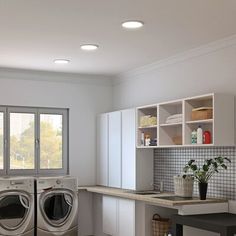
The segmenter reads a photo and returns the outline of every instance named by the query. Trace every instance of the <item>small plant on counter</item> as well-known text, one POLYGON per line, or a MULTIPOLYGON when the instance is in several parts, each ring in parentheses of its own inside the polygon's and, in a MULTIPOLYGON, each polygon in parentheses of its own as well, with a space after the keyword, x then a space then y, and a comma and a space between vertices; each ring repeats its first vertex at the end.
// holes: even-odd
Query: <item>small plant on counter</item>
POLYGON ((214 174, 219 172, 220 169, 227 170, 227 166, 226 163, 231 163, 231 161, 229 158, 220 156, 212 159, 206 159, 201 167, 198 166, 195 160, 190 160, 187 164, 183 169, 183 170, 186 174, 189 171, 191 171, 194 177, 199 184, 199 187, 200 199, 205 201, 206 197, 208 183, 211 178, 214 174))

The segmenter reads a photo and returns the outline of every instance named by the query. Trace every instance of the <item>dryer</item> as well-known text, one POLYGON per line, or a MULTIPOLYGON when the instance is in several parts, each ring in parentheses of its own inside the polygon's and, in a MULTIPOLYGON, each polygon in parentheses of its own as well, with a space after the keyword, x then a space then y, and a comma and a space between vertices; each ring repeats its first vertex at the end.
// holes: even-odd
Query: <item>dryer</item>
POLYGON ((35 210, 34 207, 35 203, 34 196, 34 178, 14 177, 9 178, 0 178, 0 236, 34 236, 35 228, 35 221, 34 214, 35 210))
POLYGON ((36 180, 37 198, 37 227, 36 225, 37 236, 52 236, 56 235, 63 236, 78 236, 78 201, 77 180, 76 178, 65 176, 67 177, 41 177, 36 180))

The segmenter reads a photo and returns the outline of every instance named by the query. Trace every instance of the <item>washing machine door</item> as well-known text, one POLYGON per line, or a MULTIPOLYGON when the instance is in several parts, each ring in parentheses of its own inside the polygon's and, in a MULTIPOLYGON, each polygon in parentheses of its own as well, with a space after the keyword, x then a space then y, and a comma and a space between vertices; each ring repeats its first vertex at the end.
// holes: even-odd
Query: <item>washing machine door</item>
POLYGON ((0 193, 0 228, 2 228, 6 231, 14 231, 20 228, 24 223, 28 216, 30 208, 30 197, 27 193, 21 192, 6 192, 4 193, 0 193))
POLYGON ((54 227, 60 227, 67 223, 70 219, 71 217, 71 213, 73 205, 73 194, 71 191, 67 190, 52 190, 43 194, 40 201, 41 212, 48 224, 54 227))

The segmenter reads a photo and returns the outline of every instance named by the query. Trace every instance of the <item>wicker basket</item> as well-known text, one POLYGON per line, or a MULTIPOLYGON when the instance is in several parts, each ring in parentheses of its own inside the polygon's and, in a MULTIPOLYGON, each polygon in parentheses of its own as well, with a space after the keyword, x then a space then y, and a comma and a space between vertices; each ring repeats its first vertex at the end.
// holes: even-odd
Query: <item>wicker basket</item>
POLYGON ((174 189, 175 195, 183 197, 192 197, 193 193, 194 178, 192 177, 188 177, 184 178, 181 176, 174 176, 174 189))
POLYGON ((170 219, 166 218, 161 218, 161 216, 157 214, 154 214, 153 217, 152 222, 153 236, 164 236, 164 235, 169 233, 171 227, 171 223, 170 219))
POLYGON ((192 113, 192 120, 201 120, 208 119, 212 119, 213 115, 213 110, 208 108, 209 109, 202 107, 204 108, 199 108, 199 110, 193 110, 192 113))

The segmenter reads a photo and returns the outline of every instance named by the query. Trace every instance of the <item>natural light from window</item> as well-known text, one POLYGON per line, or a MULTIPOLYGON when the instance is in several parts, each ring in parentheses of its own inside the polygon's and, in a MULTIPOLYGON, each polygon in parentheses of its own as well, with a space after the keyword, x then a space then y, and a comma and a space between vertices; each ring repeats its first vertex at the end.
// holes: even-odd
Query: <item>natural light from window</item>
POLYGON ((62 115, 52 114, 40 114, 40 169, 61 169, 62 167, 62 115))
POLYGON ((34 169, 35 165, 35 116, 34 114, 20 113, 10 113, 10 169, 34 169))

